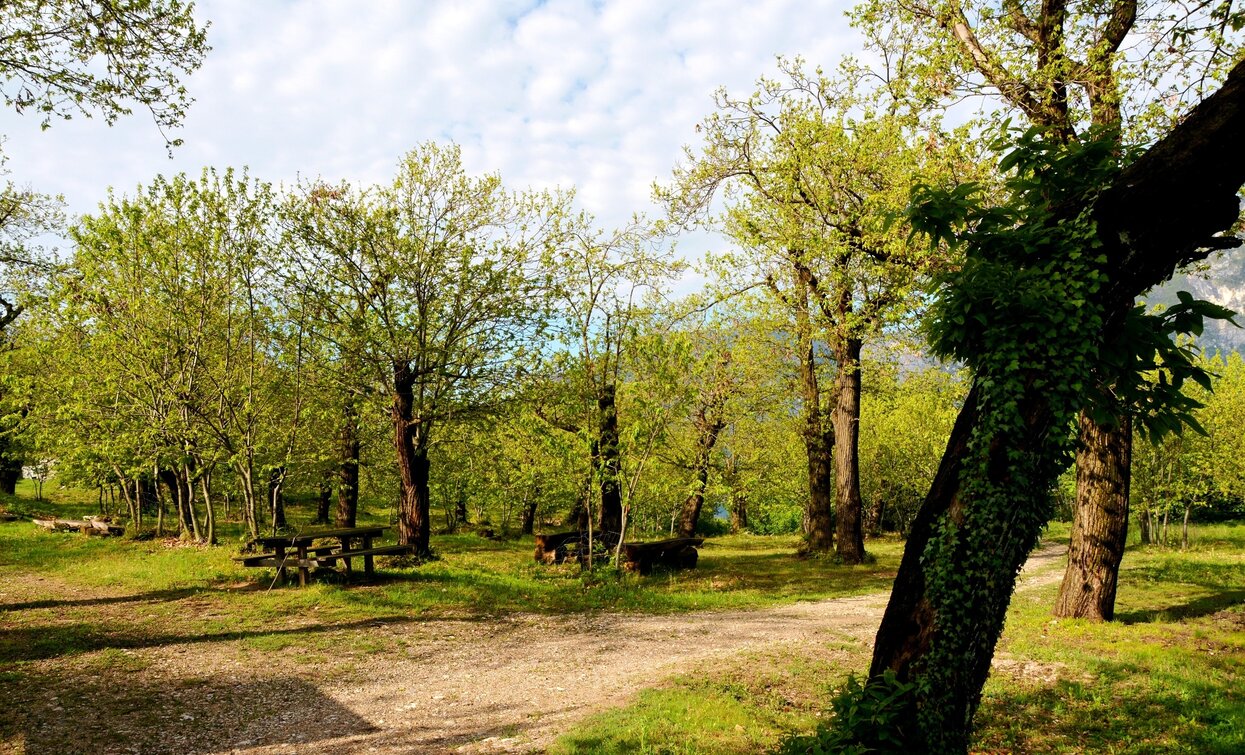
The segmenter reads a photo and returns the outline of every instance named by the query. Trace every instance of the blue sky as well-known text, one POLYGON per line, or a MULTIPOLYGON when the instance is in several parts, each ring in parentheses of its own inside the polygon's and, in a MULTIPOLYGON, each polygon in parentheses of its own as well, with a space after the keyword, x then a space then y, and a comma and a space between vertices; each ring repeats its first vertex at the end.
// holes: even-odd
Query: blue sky
MULTIPOLYGON (((650 211, 650 183, 668 177, 684 143, 695 142, 694 125, 708 113, 714 88, 748 93, 759 75, 774 71, 774 55, 800 55, 829 69, 860 44, 842 14, 851 4, 832 0, 549 0, 537 3, 506 0, 347 2, 343 0, 198 0, 197 15, 211 21, 210 52, 202 69, 185 82, 196 101, 178 135, 186 141, 169 160, 160 134, 144 112, 109 127, 99 118, 58 122, 42 133, 37 118, 0 113, 11 180, 47 193, 64 194, 70 213, 92 212, 111 186, 125 193, 159 173, 198 172, 204 165, 249 167, 253 176, 276 182, 314 176, 364 182, 387 181, 400 155, 422 140, 457 141, 471 172, 499 171, 511 187, 577 186, 580 204, 606 224, 620 224, 636 211, 650 211)), ((692 240, 689 252, 714 241, 692 240)))

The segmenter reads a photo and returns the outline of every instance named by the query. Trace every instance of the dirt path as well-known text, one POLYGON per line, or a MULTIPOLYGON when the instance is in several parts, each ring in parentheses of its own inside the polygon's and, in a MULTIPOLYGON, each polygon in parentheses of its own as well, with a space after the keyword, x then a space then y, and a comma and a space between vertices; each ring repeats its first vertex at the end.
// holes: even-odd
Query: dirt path
MULTIPOLYGON (((888 596, 877 594, 748 611, 652 616, 553 617, 522 615, 502 619, 379 623, 324 632, 323 646, 370 644, 378 649, 335 665, 328 657, 309 655, 305 642, 286 650, 257 652, 238 642, 183 642, 125 651, 111 666, 134 660, 134 673, 128 684, 93 682, 89 674, 23 703, 37 715, 24 726, 27 752, 55 742, 57 752, 184 753, 243 753, 253 755, 299 752, 359 753, 488 752, 538 753, 574 722, 594 712, 626 703, 636 692, 677 673, 705 667, 708 662, 750 651, 841 642, 866 646, 871 640, 888 596)), ((1034 553, 1022 577, 1021 590, 1059 581, 1064 546, 1047 546, 1034 553)))
MULTIPOLYGON (((338 704, 369 720, 376 731, 315 743, 336 752, 399 753, 422 752, 538 752, 575 721, 594 712, 624 703, 640 689, 711 660, 751 650, 843 640, 870 644, 889 595, 873 595, 800 603, 765 610, 660 616, 602 616, 567 624, 565 619, 522 616, 494 623, 444 622, 417 628, 423 652, 402 661, 380 656, 362 670, 372 681, 321 688, 338 704)), ((1036 550, 1025 568, 1019 590, 1059 582, 1066 546, 1052 545, 1036 550)), ((260 746, 236 750, 251 755, 286 752, 289 748, 260 746)), ((387 631, 408 632, 405 626, 387 631)))

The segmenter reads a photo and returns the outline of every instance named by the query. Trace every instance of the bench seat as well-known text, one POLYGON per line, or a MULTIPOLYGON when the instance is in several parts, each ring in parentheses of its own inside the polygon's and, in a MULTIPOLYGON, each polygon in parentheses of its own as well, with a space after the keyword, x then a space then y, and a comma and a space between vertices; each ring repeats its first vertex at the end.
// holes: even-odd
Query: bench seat
MULTIPOLYGON (((296 549, 288 549, 283 557, 274 552, 251 554, 233 557, 234 561, 240 562, 243 567, 281 567, 283 558, 285 567, 296 567, 300 565, 296 549)), ((318 557, 333 551, 335 546, 327 545, 308 548, 307 553, 318 557)))
POLYGON ((308 561, 331 563, 339 559, 406 553, 411 552, 411 545, 389 545, 387 546, 379 546, 367 549, 331 552, 325 555, 320 555, 315 558, 308 559, 308 561))

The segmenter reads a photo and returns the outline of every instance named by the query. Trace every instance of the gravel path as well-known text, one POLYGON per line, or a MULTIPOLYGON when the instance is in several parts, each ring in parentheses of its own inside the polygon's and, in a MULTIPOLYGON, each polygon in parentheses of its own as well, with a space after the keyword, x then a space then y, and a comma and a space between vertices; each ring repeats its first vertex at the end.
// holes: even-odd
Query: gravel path
MULTIPOLYGON (((26 752, 227 753, 262 755, 297 752, 358 753, 538 753, 576 721, 591 713, 626 703, 638 690, 658 684, 665 678, 743 652, 844 641, 864 646, 870 643, 888 596, 875 594, 748 611, 695 613, 666 616, 602 615, 587 617, 513 616, 501 619, 416 621, 314 629, 322 641, 301 639, 286 649, 259 649, 237 640, 162 643, 153 647, 110 651, 108 678, 132 660, 133 671, 122 685, 91 674, 89 660, 82 676, 31 692, 31 699, 16 701, 28 714, 22 725, 26 752), (376 649, 342 660, 314 649, 366 645, 376 649)), ((1021 578, 1021 590, 1059 581, 1065 547, 1052 545, 1036 550, 1021 578)))

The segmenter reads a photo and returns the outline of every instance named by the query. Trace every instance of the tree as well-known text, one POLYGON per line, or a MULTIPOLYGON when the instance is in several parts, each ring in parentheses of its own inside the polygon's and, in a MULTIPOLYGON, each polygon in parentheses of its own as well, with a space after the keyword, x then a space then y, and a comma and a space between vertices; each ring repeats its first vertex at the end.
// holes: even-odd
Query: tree
POLYGON ((934 475, 958 410, 962 404, 967 381, 962 376, 937 366, 922 366, 905 344, 896 340, 887 345, 885 355, 876 355, 866 371, 862 399, 861 442, 862 496, 865 502, 866 528, 873 535, 888 529, 906 535, 934 475))
POLYGON ((362 190, 319 184, 307 189, 286 220, 300 242, 297 254, 309 294, 318 294, 322 306, 311 329, 326 339, 346 325, 353 337, 331 344, 343 360, 360 366, 370 383, 387 391, 401 491, 397 509, 399 541, 425 556, 430 553, 429 450, 442 424, 494 411, 507 397, 518 367, 542 330, 550 281, 546 262, 562 239, 560 222, 566 199, 548 194, 515 194, 506 190, 496 174, 470 178, 463 169, 458 146, 443 147, 428 143, 405 155, 392 185, 362 190))
POLYGON ((215 536, 210 481, 216 466, 231 465, 239 481, 248 531, 258 535, 258 475, 264 449, 285 444, 264 435, 274 427, 296 428, 298 411, 270 413, 262 398, 266 383, 276 382, 275 346, 271 300, 264 297, 262 260, 273 256, 271 229, 274 201, 270 188, 243 175, 205 171, 199 179, 158 177, 130 198, 111 198, 96 215, 83 217, 72 231, 77 248, 73 264, 55 301, 64 325, 97 363, 77 392, 99 386, 128 420, 135 438, 150 449, 146 464, 165 482, 176 505, 184 536, 211 542, 215 536), (201 531, 193 500, 200 494, 207 518, 201 531))
POLYGON ((663 284, 683 268, 668 252, 657 246, 652 228, 640 217, 623 227, 607 231, 593 227, 593 218, 583 213, 571 224, 569 241, 558 250, 554 263, 558 281, 554 294, 559 316, 553 327, 561 348, 550 354, 542 370, 545 399, 537 402, 539 415, 551 426, 583 439, 592 481, 571 516, 587 538, 615 546, 623 534, 624 500, 620 438, 619 391, 624 374, 624 364, 646 324, 652 326, 653 305, 663 284), (598 509, 595 529, 590 526, 594 501, 598 509))
MULTIPOLYGON (((894 39, 882 29, 903 27, 915 56, 925 61, 924 76, 910 82, 922 100, 986 94, 1001 98, 1011 111, 1066 141, 1087 133, 1110 134, 1121 144, 1148 142, 1171 126, 1184 108, 1210 91, 1236 56, 1239 43, 1234 37, 1244 19, 1230 1, 1190 4, 1165 2, 1066 3, 910 2, 872 0, 856 10, 856 20, 874 40, 894 39)), ((1115 586, 1127 530, 1133 411, 1114 396, 1115 375, 1094 375, 1102 411, 1090 411, 1080 420, 1076 506, 1067 570, 1055 609, 1055 616, 1109 619, 1113 613, 1115 586)), ((1133 308, 1125 302, 1121 314, 1133 308)))
POLYGON ((712 223, 711 208, 715 196, 724 195, 728 205, 721 225, 746 254, 725 262, 748 278, 764 280, 778 306, 789 313, 798 367, 809 481, 809 549, 828 552, 837 537, 837 554, 848 564, 864 560, 858 453, 862 348, 866 340, 915 306, 914 285, 940 260, 937 250, 907 245, 904 232, 888 221, 903 207, 912 176, 939 166, 972 170, 952 143, 941 149, 939 133, 930 133, 926 144, 917 144, 914 121, 896 117, 893 104, 861 95, 863 80, 836 81, 803 72, 801 61, 779 60, 782 80, 760 79, 756 93, 743 100, 718 91, 716 112, 698 126, 706 142, 698 154, 687 149, 688 165, 676 168, 672 187, 657 191, 677 224, 712 223), (834 385, 827 402, 819 364, 833 364, 834 385))
MULTIPOLYGON (((1237 137, 1245 127, 1245 64, 1237 64, 1221 88, 1192 111, 1171 132, 1118 174, 1109 165, 1116 155, 1110 145, 1066 150, 1032 143, 1003 165, 1020 169, 1007 210, 983 210, 963 239, 981 260, 967 268, 942 306, 944 345, 973 361, 974 379, 934 481, 914 524, 875 643, 869 685, 896 688, 909 710, 900 736, 910 750, 961 752, 967 748, 974 714, 1020 566, 1037 540, 1049 513, 1049 491, 1070 449, 1066 429, 1082 407, 1081 382, 1102 357, 1121 376, 1128 361, 1146 371, 1154 366, 1155 331, 1170 339, 1166 324, 1119 315, 1124 305, 1182 265, 1240 241, 1220 235, 1239 215, 1238 190, 1245 181, 1245 146, 1237 137), (1122 331, 1142 340, 1118 339, 1122 331)), ((941 237, 956 236, 936 210, 964 204, 967 189, 935 200, 927 227, 941 237)), ((1176 403, 1175 411, 1151 413, 1156 426, 1174 430, 1192 407, 1176 403)), ((1175 400, 1170 376, 1162 393, 1152 396, 1156 409, 1175 400)), ((1139 403, 1146 390, 1137 379, 1128 388, 1139 403)))
MULTIPOLYGON (((0 94, 18 113, 37 112, 45 129, 55 118, 68 119, 76 115, 101 114, 109 125, 130 112, 133 104, 148 110, 161 134, 181 124, 191 100, 180 80, 199 68, 207 51, 206 25, 195 24, 193 4, 175 0, 15 0, 0 7, 0 94)), ((181 143, 165 137, 169 147, 181 143)))

